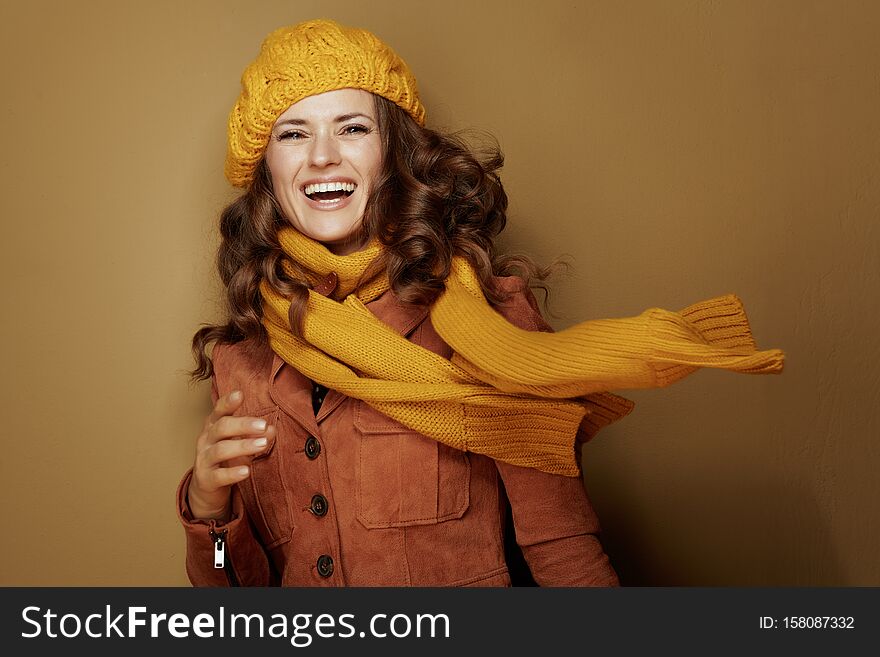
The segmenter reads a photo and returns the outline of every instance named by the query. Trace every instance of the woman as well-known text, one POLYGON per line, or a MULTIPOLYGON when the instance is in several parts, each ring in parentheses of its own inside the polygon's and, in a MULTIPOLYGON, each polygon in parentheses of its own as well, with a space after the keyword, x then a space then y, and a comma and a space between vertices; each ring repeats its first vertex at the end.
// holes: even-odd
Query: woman
POLYGON ((599 526, 580 477, 579 443, 633 407, 607 389, 666 385, 704 365, 751 372, 780 371, 781 351, 756 352, 740 304, 732 294, 673 313, 654 308, 635 318, 588 322, 551 336, 525 280, 544 273, 527 260, 497 256, 492 242, 505 224, 506 196, 496 173, 502 162, 499 152, 482 161, 456 140, 427 129, 414 78, 402 60, 372 34, 319 19, 272 32, 242 78, 242 92, 230 116, 226 176, 245 193, 222 213, 219 267, 229 300, 228 323, 202 328, 194 337, 198 379, 212 377, 214 406, 197 441, 195 464, 178 489, 178 509, 187 534, 187 571, 195 585, 394 586, 506 586, 512 584, 513 536, 539 585, 618 585, 617 577, 598 539, 599 526), (516 268, 527 277, 503 276, 516 268))

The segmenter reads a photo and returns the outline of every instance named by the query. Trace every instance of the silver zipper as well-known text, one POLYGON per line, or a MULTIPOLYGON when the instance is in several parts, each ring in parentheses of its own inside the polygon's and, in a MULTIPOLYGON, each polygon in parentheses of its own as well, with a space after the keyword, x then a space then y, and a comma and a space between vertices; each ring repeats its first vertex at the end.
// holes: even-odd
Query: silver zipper
POLYGON ((225 547, 226 543, 225 538, 227 533, 227 529, 223 529, 218 533, 212 528, 210 532, 214 547, 214 568, 219 569, 225 568, 226 562, 226 552, 225 547))

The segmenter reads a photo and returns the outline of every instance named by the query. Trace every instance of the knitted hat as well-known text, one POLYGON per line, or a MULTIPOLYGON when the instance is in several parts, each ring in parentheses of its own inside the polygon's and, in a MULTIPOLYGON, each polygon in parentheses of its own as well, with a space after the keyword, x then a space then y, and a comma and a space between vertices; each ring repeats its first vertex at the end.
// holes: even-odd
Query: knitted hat
POLYGON ((236 187, 247 187, 253 177, 256 166, 267 146, 272 127, 277 119, 288 107, 306 97, 337 89, 352 88, 365 90, 386 98, 401 107, 420 125, 424 125, 425 110, 419 98, 415 79, 405 62, 387 45, 373 34, 365 30, 345 27, 331 20, 318 19, 275 30, 264 40, 259 54, 242 75, 240 95, 230 114, 228 122, 228 146, 225 167, 226 178, 236 187))

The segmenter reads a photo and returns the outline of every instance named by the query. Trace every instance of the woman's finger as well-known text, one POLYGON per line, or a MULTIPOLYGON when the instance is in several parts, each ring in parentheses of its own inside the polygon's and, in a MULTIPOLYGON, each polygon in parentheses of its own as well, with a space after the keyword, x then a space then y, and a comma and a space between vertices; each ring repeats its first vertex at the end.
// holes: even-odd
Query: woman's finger
POLYGON ((266 437, 258 437, 260 438, 233 440, 224 440, 216 443, 207 451, 211 454, 206 455, 207 459, 212 462, 211 467, 236 458, 253 456, 263 451, 267 445, 268 441, 266 437))
POLYGON ((257 437, 265 433, 269 425, 265 419, 247 416, 236 416, 224 415, 210 426, 206 433, 206 441, 208 445, 227 439, 241 437, 257 437))
MULTIPOLYGON (((230 492, 229 487, 247 478, 250 473, 250 466, 243 464, 233 466, 212 468, 194 472, 188 492, 192 511, 197 512, 192 506, 193 502, 201 508, 215 510, 225 506, 228 501, 230 492)), ((203 517, 201 514, 195 517, 203 517)))
POLYGON ((232 414, 241 404, 243 400, 243 395, 241 391, 235 390, 217 399, 211 414, 208 417, 208 424, 212 424, 218 421, 221 417, 232 414))
POLYGON ((209 477, 214 489, 217 489, 230 486, 247 478, 250 473, 250 466, 242 465, 231 467, 219 467, 212 470, 209 477))

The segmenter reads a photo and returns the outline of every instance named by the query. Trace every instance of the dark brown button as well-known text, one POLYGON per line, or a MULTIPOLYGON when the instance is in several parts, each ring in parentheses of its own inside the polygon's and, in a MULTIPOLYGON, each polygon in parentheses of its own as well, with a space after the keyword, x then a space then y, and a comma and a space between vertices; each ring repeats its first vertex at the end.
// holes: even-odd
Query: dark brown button
POLYGON ((334 271, 325 276, 318 284, 315 285, 314 290, 318 293, 324 296, 329 296, 336 288, 338 284, 338 276, 334 271))
POLYGON ((315 516, 322 517, 327 514, 329 505, 325 497, 320 494, 315 494, 312 498, 310 506, 310 510, 315 516))
POLYGON ((307 457, 311 460, 316 459, 320 453, 321 449, 320 443, 315 437, 311 436, 305 441, 305 453, 307 457))
POLYGON ((319 575, 325 578, 330 577, 332 574, 334 569, 333 560, 329 555, 321 555, 317 560, 317 568, 319 575))

